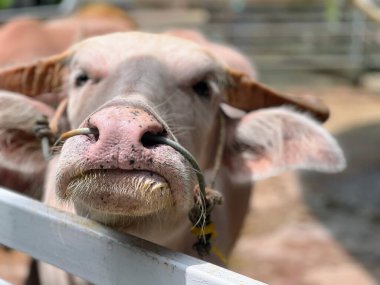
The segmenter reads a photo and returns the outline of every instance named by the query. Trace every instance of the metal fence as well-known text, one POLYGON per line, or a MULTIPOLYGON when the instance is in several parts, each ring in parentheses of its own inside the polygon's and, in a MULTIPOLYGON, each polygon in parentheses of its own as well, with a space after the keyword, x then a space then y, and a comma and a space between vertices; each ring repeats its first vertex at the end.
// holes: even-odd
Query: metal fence
MULTIPOLYGON (((37 259, 58 267, 70 273, 89 281, 94 284, 111 285, 126 284, 163 284, 167 285, 194 284, 213 284, 218 285, 239 284, 263 285, 265 284, 223 268, 162 247, 135 237, 118 233, 93 221, 46 206, 39 202, 0 188, 0 243, 14 249, 24 252, 37 259)), ((0 283, 5 282, 0 279, 0 283)))
MULTIPOLYGON (((259 1, 255 2, 242 0, 238 1, 209 0, 199 1, 177 0, 183 4, 175 9, 171 1, 156 1, 161 4, 154 8, 151 2, 144 2, 112 0, 112 2, 127 10, 137 22, 141 30, 156 31, 161 31, 166 29, 182 27, 202 30, 209 38, 229 44, 237 47, 253 60, 260 71, 293 70, 317 70, 348 71, 354 74, 372 70, 380 70, 380 25, 371 21, 359 10, 350 4, 349 0, 312 2, 305 1, 288 4, 259 1), (329 8, 323 3, 336 3, 334 7, 329 8)), ((64 0, 60 5, 25 9, 0 11, 0 22, 7 20, 16 15, 28 11, 38 17, 48 17, 67 14, 80 5, 89 1, 79 0, 64 0)))
POLYGON ((229 17, 224 13, 215 14, 205 26, 204 30, 209 36, 238 47, 254 61, 260 70, 341 70, 349 71, 355 73, 375 69, 380 69, 380 26, 370 21, 358 10, 349 5, 341 8, 339 15, 332 19, 327 18, 324 6, 316 6, 312 7, 305 5, 290 10, 283 7, 271 6, 257 6, 229 17))
MULTIPOLYGON (((338 8, 334 15, 330 16, 324 5, 309 4, 305 3, 290 7, 278 4, 248 4, 238 12, 222 6, 213 5, 206 1, 203 5, 193 6, 194 10, 198 9, 198 17, 185 16, 185 12, 179 17, 179 21, 169 20, 176 18, 165 14, 169 11, 174 14, 176 10, 155 10, 156 16, 144 17, 144 11, 136 12, 136 18, 142 29, 153 31, 160 31, 174 27, 196 28, 203 31, 211 39, 235 46, 251 58, 260 71, 300 71, 304 70, 345 71, 354 75, 371 70, 380 70, 380 25, 367 19, 365 15, 346 1, 338 8), (158 22, 153 19, 166 19, 165 22, 158 22), (202 10, 204 15, 200 16, 202 10)), ((130 12, 133 16, 136 9, 132 5, 130 12)))

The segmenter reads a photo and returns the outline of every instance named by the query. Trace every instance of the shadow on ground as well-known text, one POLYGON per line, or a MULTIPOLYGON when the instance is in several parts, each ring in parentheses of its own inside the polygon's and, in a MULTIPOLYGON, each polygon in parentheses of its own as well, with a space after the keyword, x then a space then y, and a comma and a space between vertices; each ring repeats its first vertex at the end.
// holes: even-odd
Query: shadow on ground
POLYGON ((344 172, 329 176, 327 180, 325 175, 316 173, 304 173, 301 177, 305 202, 310 210, 331 233, 339 244, 380 283, 380 166, 380 124, 372 124, 353 128, 336 136, 345 152, 348 164, 347 168, 344 172))

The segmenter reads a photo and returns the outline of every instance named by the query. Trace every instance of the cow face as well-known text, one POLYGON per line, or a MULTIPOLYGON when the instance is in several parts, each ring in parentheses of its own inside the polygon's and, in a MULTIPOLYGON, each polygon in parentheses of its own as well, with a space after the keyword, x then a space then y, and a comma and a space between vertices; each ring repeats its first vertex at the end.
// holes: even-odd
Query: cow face
POLYGON ((103 38, 96 38, 80 45, 69 61, 67 86, 69 99, 68 116, 72 128, 87 127, 99 130, 98 136, 78 136, 67 141, 62 149, 57 176, 57 193, 60 198, 73 200, 78 211, 104 223, 123 224, 133 224, 135 220, 159 214, 174 218, 186 215, 193 203, 194 173, 181 155, 169 146, 153 144, 143 141, 143 135, 149 133, 164 136, 178 141, 199 159, 204 152, 209 135, 215 125, 225 78, 222 66, 209 54, 194 44, 170 37, 137 33, 115 34, 108 37, 112 45, 105 43, 103 38))

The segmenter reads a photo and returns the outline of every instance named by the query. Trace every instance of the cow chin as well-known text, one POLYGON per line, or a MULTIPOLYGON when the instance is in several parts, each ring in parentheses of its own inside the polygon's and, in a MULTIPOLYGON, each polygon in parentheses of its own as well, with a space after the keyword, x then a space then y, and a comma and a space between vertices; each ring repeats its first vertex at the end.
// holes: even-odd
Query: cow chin
POLYGON ((94 170, 88 171, 74 178, 70 181, 66 190, 66 195, 71 198, 78 213, 107 224, 117 222, 118 218, 136 218, 150 216, 173 207, 174 202, 169 183, 165 178, 153 172, 147 171, 113 169, 111 170, 94 170))

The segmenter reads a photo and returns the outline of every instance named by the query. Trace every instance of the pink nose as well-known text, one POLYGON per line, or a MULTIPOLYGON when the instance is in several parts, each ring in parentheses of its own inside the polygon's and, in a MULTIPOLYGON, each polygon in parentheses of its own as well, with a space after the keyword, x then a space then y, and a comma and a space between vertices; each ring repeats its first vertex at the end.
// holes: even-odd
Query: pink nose
POLYGON ((84 125, 98 130, 99 134, 91 146, 88 154, 91 160, 103 160, 113 165, 104 165, 100 168, 116 167, 115 163, 119 164, 118 167, 125 168, 121 164, 128 162, 136 161, 136 157, 149 156, 149 151, 156 146, 147 142, 142 142, 143 135, 147 133, 156 134, 164 134, 164 128, 153 115, 144 110, 138 108, 122 106, 106 108, 92 115, 84 125))

